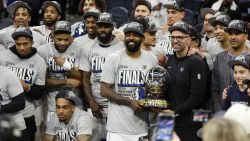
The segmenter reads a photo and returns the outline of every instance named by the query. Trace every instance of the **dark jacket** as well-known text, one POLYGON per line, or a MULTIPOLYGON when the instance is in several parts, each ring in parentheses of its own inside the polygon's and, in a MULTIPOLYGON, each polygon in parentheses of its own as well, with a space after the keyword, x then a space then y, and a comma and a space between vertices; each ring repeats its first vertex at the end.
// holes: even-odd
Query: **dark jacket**
POLYGON ((207 74, 206 67, 203 61, 199 56, 195 55, 188 56, 181 58, 177 58, 175 54, 169 57, 166 68, 170 75, 170 83, 167 90, 165 94, 167 100, 170 104, 170 109, 174 110, 177 115, 176 120, 176 126, 187 126, 194 125, 193 118, 192 110, 197 109, 203 108, 203 106, 207 96, 207 74))

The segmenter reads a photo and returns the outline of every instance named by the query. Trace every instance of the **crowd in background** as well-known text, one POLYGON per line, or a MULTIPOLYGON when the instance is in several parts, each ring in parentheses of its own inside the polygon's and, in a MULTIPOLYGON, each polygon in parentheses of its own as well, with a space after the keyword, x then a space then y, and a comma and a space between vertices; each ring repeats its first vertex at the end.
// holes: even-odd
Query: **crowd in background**
MULTIPOLYGON (((37 0, 0 0, 0 121, 0 129, 9 129, 5 137, 0 130, 0 141, 6 141, 7 136, 16 136, 13 140, 30 141, 68 141, 72 140, 83 141, 114 141, 163 140, 161 135, 158 114, 163 113, 174 118, 175 123, 170 141, 250 141, 250 14, 250 0, 244 0, 57 0, 53 1, 37 0), (169 78, 161 82, 154 81, 159 85, 167 86, 162 92, 163 98, 170 104, 166 107, 160 108, 143 109, 146 103, 141 102, 142 93, 146 95, 148 84, 145 77, 148 71, 158 66, 166 70, 169 78), (5 126, 1 121, 12 123, 4 113, 12 114, 16 123, 21 135, 9 133, 12 125, 5 126)), ((160 75, 165 71, 159 71, 150 75, 160 75)))

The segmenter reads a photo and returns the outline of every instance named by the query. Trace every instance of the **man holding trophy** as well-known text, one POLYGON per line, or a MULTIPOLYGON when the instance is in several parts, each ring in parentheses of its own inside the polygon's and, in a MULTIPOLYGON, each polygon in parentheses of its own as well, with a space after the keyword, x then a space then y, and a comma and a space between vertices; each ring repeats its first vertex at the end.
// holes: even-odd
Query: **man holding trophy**
POLYGON ((148 113, 144 110, 139 100, 144 97, 145 89, 145 79, 148 71, 157 65, 157 58, 153 54, 140 50, 141 43, 144 39, 143 32, 143 28, 141 24, 134 22, 130 22, 124 30, 125 36, 125 46, 126 48, 116 52, 108 56, 103 67, 101 78, 101 95, 109 100, 108 116, 107 127, 108 132, 107 135, 107 140, 112 141, 137 141, 141 138, 148 135, 148 127, 147 123, 148 113))

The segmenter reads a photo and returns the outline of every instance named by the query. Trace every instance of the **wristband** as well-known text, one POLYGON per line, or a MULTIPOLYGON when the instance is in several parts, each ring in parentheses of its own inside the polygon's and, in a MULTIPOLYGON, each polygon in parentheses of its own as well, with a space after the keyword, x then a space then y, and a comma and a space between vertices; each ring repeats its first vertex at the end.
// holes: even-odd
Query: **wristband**
POLYGON ((71 65, 65 58, 65 61, 63 65, 63 68, 68 71, 69 70, 73 67, 71 65))

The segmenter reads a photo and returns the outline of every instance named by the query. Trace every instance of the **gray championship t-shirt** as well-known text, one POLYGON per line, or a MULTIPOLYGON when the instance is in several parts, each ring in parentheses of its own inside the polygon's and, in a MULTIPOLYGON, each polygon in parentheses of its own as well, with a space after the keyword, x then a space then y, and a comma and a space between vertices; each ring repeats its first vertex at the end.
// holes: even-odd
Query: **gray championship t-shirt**
POLYGON ((51 135, 56 135, 56 138, 61 140, 64 141, 76 141, 76 136, 85 134, 92 135, 93 125, 93 120, 91 116, 86 112, 76 107, 71 119, 68 124, 66 124, 62 122, 60 122, 56 113, 47 121, 46 134, 51 135))
POLYGON ((100 82, 101 74, 104 62, 105 62, 106 56, 118 50, 124 49, 124 43, 120 41, 116 38, 113 38, 115 39, 111 42, 109 47, 101 47, 99 44, 97 39, 95 39, 92 45, 81 48, 82 52, 80 60, 79 69, 87 72, 91 72, 90 80, 91 82, 92 93, 96 101, 101 105, 108 105, 108 100, 100 95, 100 82))
MULTIPOLYGON (((11 37, 14 32, 15 32, 16 28, 13 26, 12 26, 7 30, 0 31, 0 45, 2 45, 7 49, 14 45, 15 43, 15 41, 11 38, 13 37, 11 37)), ((38 47, 46 43, 46 41, 44 37, 39 33, 35 31, 32 31, 34 44, 33 43, 33 47, 37 48, 38 47)))
POLYGON ((163 34, 162 35, 161 30, 160 30, 158 31, 157 32, 157 43, 158 45, 163 47, 165 49, 165 53, 167 53, 164 55, 168 56, 172 55, 174 52, 171 44, 171 40, 170 38, 171 34, 168 32, 167 32, 163 34))
MULTIPOLYGON (((24 81, 31 86, 34 84, 39 85, 45 85, 46 64, 47 63, 37 54, 36 54, 31 57, 27 59, 22 59, 20 58, 10 50, 9 49, 0 53, 1 58, 0 59, 0 65, 6 67, 12 71, 16 74, 17 78, 24 81)), ((34 104, 34 100, 30 99, 27 96, 26 98, 25 104, 25 108, 22 112, 24 118, 31 117, 33 114, 34 116, 34 108, 35 110, 34 104)))
POLYGON ((42 26, 37 26, 31 27, 31 31, 32 30, 39 33, 43 36, 44 36, 44 37, 46 41, 46 43, 54 42, 53 41, 51 37, 51 31, 53 31, 45 27, 47 26, 44 25, 40 25, 42 26))
POLYGON ((76 43, 77 44, 79 49, 78 55, 77 59, 78 57, 78 60, 76 60, 76 67, 79 67, 81 58, 83 53, 84 53, 86 49, 84 48, 88 48, 93 44, 94 40, 95 39, 90 39, 87 34, 82 36, 81 36, 74 39, 74 43, 75 41, 76 43))
MULTIPOLYGON (((47 65, 48 73, 51 78, 60 80, 67 79, 68 79, 68 71, 66 70, 62 67, 57 65, 53 57, 59 57, 64 58, 72 65, 70 66, 75 66, 75 61, 77 58, 78 46, 73 42, 67 49, 65 52, 61 53, 57 51, 54 45, 54 43, 49 43, 39 47, 37 50, 38 50, 38 54, 44 59, 47 65)), ((55 97, 58 93, 63 87, 70 87, 68 86, 61 86, 57 87, 50 88, 46 91, 48 91, 47 97, 48 103, 48 111, 50 111, 54 112, 55 110, 55 97)), ((73 90, 76 94, 78 90, 78 89, 74 90, 73 90)))
MULTIPOLYGON (((19 94, 23 92, 23 89, 21 84, 14 73, 5 67, 1 66, 0 67, 0 103, 1 105, 5 105, 11 102, 11 98, 18 96, 19 94)), ((17 129, 19 130, 23 130, 26 129, 25 121, 24 120, 23 116, 20 111, 16 113, 13 113, 13 118, 15 121, 17 125, 17 129)))
MULTIPOLYGON (((108 56, 104 65, 101 77, 101 81, 106 83, 115 85, 115 91, 119 94, 125 97, 132 99, 138 100, 139 98, 137 91, 143 90, 145 87, 145 78, 148 70, 157 65, 157 60, 155 56, 150 53, 143 51, 141 52, 141 56, 137 59, 131 59, 127 54, 124 49, 108 56)), ((147 126, 148 113, 144 111, 135 112, 130 106, 120 105, 111 101, 109 102, 108 113, 107 130, 110 132, 121 133, 119 134, 136 135, 147 134, 147 130, 148 124, 147 126)))

